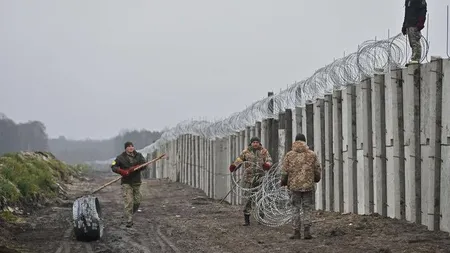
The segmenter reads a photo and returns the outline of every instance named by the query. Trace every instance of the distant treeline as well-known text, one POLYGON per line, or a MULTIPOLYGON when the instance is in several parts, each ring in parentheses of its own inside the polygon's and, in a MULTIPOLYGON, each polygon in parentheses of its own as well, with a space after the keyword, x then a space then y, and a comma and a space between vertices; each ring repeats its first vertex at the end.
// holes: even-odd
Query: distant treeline
POLYGON ((21 123, 17 124, 12 120, 8 118, 3 114, 0 113, 0 155, 10 152, 24 151, 29 150, 35 150, 48 151, 48 138, 45 125, 39 121, 30 121, 26 123, 21 123))
POLYGON ((137 150, 138 149, 144 148, 160 138, 161 134, 160 132, 155 132, 144 130, 136 131, 138 130, 133 130, 122 133, 115 137, 110 139, 104 140, 68 140, 64 137, 60 137, 57 139, 50 139, 48 143, 51 151, 58 158, 71 164, 79 163, 87 161, 106 160, 114 157, 124 151, 124 143, 127 141, 132 141, 137 150))
POLYGON ((49 139, 47 134, 45 125, 39 121, 32 121, 25 123, 17 123, 0 113, 0 155, 10 152, 25 151, 50 151, 60 160, 64 161, 70 164, 75 164, 82 163, 87 161, 104 160, 114 157, 124 150, 123 144, 127 141, 132 141, 137 149, 144 148, 160 138, 161 132, 155 131, 139 130, 132 130, 124 131, 114 138, 103 140, 69 140, 62 136, 56 139, 49 139))

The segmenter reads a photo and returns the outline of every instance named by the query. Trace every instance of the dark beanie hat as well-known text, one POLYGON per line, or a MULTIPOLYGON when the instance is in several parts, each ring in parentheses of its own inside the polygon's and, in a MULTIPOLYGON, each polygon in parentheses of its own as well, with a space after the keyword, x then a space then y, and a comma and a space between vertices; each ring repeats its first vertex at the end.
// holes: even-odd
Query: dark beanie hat
POLYGON ((300 133, 296 135, 295 141, 301 141, 306 142, 306 137, 302 134, 300 133))
POLYGON ((124 149, 125 149, 130 146, 134 146, 133 143, 128 141, 128 143, 127 141, 124 145, 124 149))
POLYGON ((261 142, 259 138, 257 137, 253 137, 250 139, 250 143, 255 142, 253 141, 261 142))

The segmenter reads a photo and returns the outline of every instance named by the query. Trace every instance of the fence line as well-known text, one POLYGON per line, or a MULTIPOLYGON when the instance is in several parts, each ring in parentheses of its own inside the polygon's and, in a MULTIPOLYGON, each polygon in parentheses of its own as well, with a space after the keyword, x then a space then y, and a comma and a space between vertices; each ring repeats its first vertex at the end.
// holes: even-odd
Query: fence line
MULTIPOLYGON (((293 136, 298 132, 306 133, 308 144, 318 155, 323 167, 323 178, 317 185, 315 197, 316 209, 331 211, 364 214, 376 213, 385 216, 423 224, 432 230, 450 231, 450 59, 432 58, 431 62, 421 65, 411 65, 406 68, 395 68, 384 74, 375 74, 362 80, 359 85, 350 85, 316 100, 314 104, 279 111, 276 117, 266 118, 231 134, 212 139, 206 134, 201 136, 191 129, 153 150, 153 158, 160 152, 168 153, 168 159, 157 163, 153 177, 166 177, 202 189, 212 198, 221 199, 231 192, 225 199, 232 204, 243 204, 240 189, 233 190, 236 179, 228 171, 228 166, 248 144, 250 136, 259 136, 270 152, 275 162, 279 162, 286 151, 290 150, 293 136)), ((274 166, 272 176, 276 178, 280 167, 274 166)), ((273 220, 265 223, 278 225, 273 220)), ((258 203, 266 201, 262 196, 258 203)), ((278 220, 284 224, 288 219, 278 220)))
MULTIPOLYGON (((228 171, 229 164, 247 146, 251 136, 259 136, 276 163, 291 147, 293 136, 299 132, 305 133, 308 144, 318 155, 323 167, 323 178, 317 185, 315 196, 316 209, 340 212, 351 212, 361 214, 378 213, 384 216, 411 221, 425 225, 430 229, 450 231, 450 61, 432 57, 430 63, 405 67, 406 37, 400 34, 386 40, 368 41, 362 43, 356 52, 339 59, 318 70, 310 77, 291 86, 278 94, 272 94, 267 98, 257 101, 243 111, 236 113, 225 119, 213 122, 198 120, 185 121, 166 131, 157 142, 139 151, 150 154, 149 159, 156 157, 157 153, 168 153, 168 159, 156 163, 145 177, 152 178, 166 177, 204 190, 207 195, 216 199, 225 198, 230 204, 243 204, 239 190, 233 191, 233 177, 228 171)), ((422 59, 426 58, 429 46, 422 36, 422 59)), ((278 172, 279 166, 272 169, 278 172)))

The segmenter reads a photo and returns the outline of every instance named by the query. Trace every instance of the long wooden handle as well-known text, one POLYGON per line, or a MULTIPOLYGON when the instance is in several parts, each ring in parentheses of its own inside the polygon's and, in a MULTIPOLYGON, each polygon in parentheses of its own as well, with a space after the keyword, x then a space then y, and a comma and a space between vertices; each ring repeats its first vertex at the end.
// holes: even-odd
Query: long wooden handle
MULTIPOLYGON (((144 167, 161 159, 165 156, 167 155, 165 154, 162 155, 154 159, 143 164, 137 166, 130 169, 132 173, 133 172, 136 171, 144 167)), ((119 177, 101 186, 92 192, 91 191, 91 195, 112 184, 115 182, 116 182, 122 178, 122 176, 119 177)))
MULTIPOLYGON (((227 194, 223 197, 219 203, 220 204, 224 201, 231 192, 232 191, 233 191, 236 186, 236 184, 240 182, 242 178, 238 180, 234 186, 233 184, 233 186, 227 194)), ((239 164, 235 170, 236 172, 240 167, 241 169, 242 164, 243 163, 239 164)))

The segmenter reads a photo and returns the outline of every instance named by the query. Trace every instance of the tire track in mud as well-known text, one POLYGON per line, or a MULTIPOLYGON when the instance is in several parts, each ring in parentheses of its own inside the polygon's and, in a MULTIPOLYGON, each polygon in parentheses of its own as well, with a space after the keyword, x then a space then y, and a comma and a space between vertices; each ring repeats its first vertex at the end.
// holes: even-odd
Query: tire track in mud
POLYGON ((68 222, 69 228, 64 232, 62 240, 60 245, 55 252, 56 253, 66 253, 77 252, 81 252, 82 248, 84 248, 83 252, 90 253, 94 253, 92 247, 89 243, 81 242, 78 241, 72 237, 73 228, 71 222, 68 222))
POLYGON ((57 249, 55 252, 56 253, 70 253, 70 245, 68 240, 70 237, 72 230, 72 228, 70 227, 64 232, 62 240, 63 240, 61 244, 57 249))
POLYGON ((122 238, 125 239, 126 243, 135 248, 141 251, 138 252, 147 253, 151 253, 150 249, 149 248, 145 246, 140 243, 136 242, 133 238, 125 235, 122 235, 122 238))
POLYGON ((171 248, 173 252, 177 253, 181 253, 181 251, 175 246, 173 242, 170 241, 167 237, 162 234, 161 229, 161 225, 158 225, 156 230, 158 237, 159 237, 171 248))
MULTIPOLYGON (((119 243, 117 248, 114 248, 114 250, 122 249, 125 247, 129 246, 130 248, 139 250, 139 252, 148 253, 156 252, 161 253, 181 253, 181 251, 177 248, 175 244, 162 233, 160 225, 155 226, 148 221, 148 226, 140 226, 136 228, 128 229, 119 232, 118 230, 114 231, 115 234, 122 239, 122 243, 119 243)), ((145 224, 143 221, 139 224, 145 224)))
POLYGON ((181 253, 181 251, 176 247, 172 241, 171 241, 161 233, 160 226, 158 225, 155 230, 155 226, 150 222, 152 221, 148 220, 149 225, 148 226, 148 230, 146 234, 147 238, 153 238, 155 243, 159 248, 158 252, 167 253, 172 252, 177 253, 181 253))

